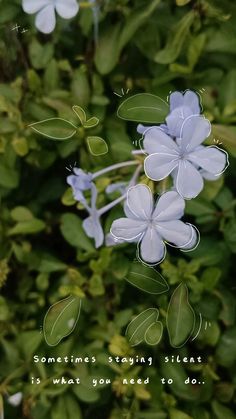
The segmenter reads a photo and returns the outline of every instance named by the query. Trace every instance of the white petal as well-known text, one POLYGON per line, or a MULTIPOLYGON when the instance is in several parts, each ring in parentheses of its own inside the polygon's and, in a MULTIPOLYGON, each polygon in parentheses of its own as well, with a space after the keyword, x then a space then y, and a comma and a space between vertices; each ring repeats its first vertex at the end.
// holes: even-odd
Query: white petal
POLYGON ((76 0, 56 0, 56 2, 55 7, 57 12, 62 18, 67 19, 73 18, 78 13, 79 9, 79 5, 76 0))
POLYGON ((192 91, 188 90, 184 93, 183 104, 191 109, 193 114, 200 114, 201 108, 200 110, 199 99, 200 101, 198 94, 192 91))
POLYGON ((46 34, 50 33, 54 30, 56 23, 55 13, 54 6, 50 5, 44 8, 38 13, 36 17, 35 24, 38 30, 46 34))
POLYGON ((170 111, 171 113, 174 109, 183 105, 184 99, 183 94, 180 92, 176 91, 172 93, 171 92, 169 100, 170 104, 170 111))
POLYGON ((140 243, 140 256, 142 260, 148 263, 154 264, 156 263, 160 263, 163 259, 165 255, 165 246, 163 242, 157 232, 155 228, 148 228, 141 240, 140 243))
POLYGON ((193 230, 191 226, 179 220, 174 220, 170 221, 160 222, 157 223, 156 228, 159 234, 162 238, 168 242, 173 244, 178 247, 183 247, 189 244, 192 239, 193 234, 193 230))
POLYGON ((169 191, 160 196, 155 209, 153 213, 152 218, 159 222, 160 221, 165 221, 178 219, 182 217, 184 215, 185 203, 184 199, 180 197, 180 196, 177 192, 173 191, 169 191))
POLYGON ((194 226, 190 224, 189 225, 191 226, 192 230, 192 236, 190 241, 185 245, 181 247, 181 250, 185 252, 191 251, 195 249, 198 245, 200 241, 200 234, 197 228, 194 226))
POLYGON ((33 14, 39 11, 43 8, 48 5, 52 5, 53 4, 52 0, 23 0, 22 5, 23 11, 29 14, 33 14))
POLYGON ((151 127, 145 131, 145 136, 143 144, 144 146, 145 151, 149 154, 157 153, 157 152, 174 154, 178 152, 178 148, 175 142, 161 129, 157 127, 151 127))
POLYGON ((23 396, 24 395, 20 392, 18 392, 16 393, 7 398, 9 404, 15 407, 19 406, 22 400, 23 396))
POLYGON ((175 168, 178 164, 178 160, 176 156, 172 154, 157 153, 149 155, 145 160, 144 163, 144 169, 147 177, 148 177, 153 180, 161 180, 167 177, 175 168))
POLYGON ((182 125, 181 134, 182 141, 181 142, 181 147, 182 151, 189 152, 193 150, 198 146, 210 135, 211 129, 211 125, 208 120, 201 116, 191 116, 186 119, 182 125))
POLYGON ((194 198, 200 193, 203 188, 204 183, 201 175, 197 169, 189 162, 185 160, 179 162, 178 171, 176 179, 176 185, 175 185, 178 193, 185 199, 190 199, 194 198))
POLYGON ((210 147, 205 147, 198 150, 194 150, 194 151, 188 154, 187 158, 196 165, 200 167, 210 173, 214 175, 218 175, 218 174, 222 173, 227 163, 227 154, 222 150, 221 150, 214 146, 208 146, 210 147))
POLYGON ((182 107, 175 108, 166 118, 169 134, 174 137, 178 137, 180 136, 183 123, 188 117, 192 116, 192 112, 190 108, 185 106, 180 106, 182 107))
POLYGON ((117 238, 120 239, 127 241, 132 241, 142 234, 146 229, 147 227, 147 223, 143 221, 126 218, 121 218, 116 220, 112 223, 111 230, 110 230, 112 235, 117 238))
POLYGON ((139 184, 135 186, 130 188, 129 189, 127 193, 127 204, 131 212, 134 214, 135 218, 139 218, 141 220, 146 220, 150 219, 153 209, 153 196, 150 189, 147 185, 141 184, 139 184))

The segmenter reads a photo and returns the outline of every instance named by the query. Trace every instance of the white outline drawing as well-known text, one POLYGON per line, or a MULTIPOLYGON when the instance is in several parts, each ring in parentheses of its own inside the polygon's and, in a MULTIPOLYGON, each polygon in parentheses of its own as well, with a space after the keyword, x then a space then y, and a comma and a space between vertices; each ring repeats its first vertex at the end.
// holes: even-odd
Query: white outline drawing
MULTIPOLYGON (((54 344, 50 344, 47 339, 45 331, 45 324, 47 316, 49 312, 53 307, 62 302, 72 297, 72 295, 71 295, 67 297, 59 301, 58 301, 51 306, 49 308, 46 313, 44 317, 43 326, 43 331, 45 340, 48 345, 49 346, 54 347, 52 346, 57 346, 62 340, 63 339, 71 334, 74 330, 76 326, 80 316, 81 308, 82 304, 82 300, 80 297, 79 305, 78 314, 76 318, 74 320, 74 324, 73 326, 66 335, 62 336, 58 342, 54 344)), ((76 297, 70 301, 63 309, 60 313, 55 322, 51 330, 50 335, 51 336, 55 328, 58 321, 64 312, 78 297, 76 297)))
MULTIPOLYGON (((181 282, 175 289, 172 294, 169 302, 167 311, 166 320, 167 318, 166 325, 169 337, 170 343, 172 347, 177 349, 183 347, 191 337, 191 335, 193 332, 195 327, 196 321, 196 317, 195 312, 190 303, 188 297, 189 292, 188 289, 187 285, 183 282, 181 282), (171 305, 172 300, 174 295, 176 291, 181 285, 184 285, 186 290, 186 300, 189 306, 189 307, 193 314, 193 320, 194 318, 193 325, 191 331, 185 341, 178 346, 174 346, 171 341, 170 336, 170 334, 168 324, 168 318, 169 312, 171 305)), ((179 308, 178 312, 178 314, 180 310, 179 308)), ((178 322, 177 325, 178 327, 178 322)), ((177 317, 178 319, 178 316, 177 317)))

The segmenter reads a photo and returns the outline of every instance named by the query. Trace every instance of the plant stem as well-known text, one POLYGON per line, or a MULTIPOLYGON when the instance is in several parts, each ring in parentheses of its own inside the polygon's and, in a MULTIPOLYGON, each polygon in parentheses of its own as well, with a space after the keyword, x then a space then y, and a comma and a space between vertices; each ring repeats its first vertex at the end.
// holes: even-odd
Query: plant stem
POLYGON ((92 180, 104 174, 113 170, 115 170, 121 168, 130 166, 140 164, 140 162, 133 160, 125 162, 115 164, 107 167, 93 174, 92 180))
MULTIPOLYGON (((122 195, 122 196, 111 202, 105 206, 98 210, 99 216, 103 215, 105 213, 121 202, 126 198, 127 194, 127 191, 126 193, 122 195)), ((127 187, 127 189, 131 187, 132 186, 134 186, 142 168, 142 165, 139 164, 139 165, 135 171, 127 187)))

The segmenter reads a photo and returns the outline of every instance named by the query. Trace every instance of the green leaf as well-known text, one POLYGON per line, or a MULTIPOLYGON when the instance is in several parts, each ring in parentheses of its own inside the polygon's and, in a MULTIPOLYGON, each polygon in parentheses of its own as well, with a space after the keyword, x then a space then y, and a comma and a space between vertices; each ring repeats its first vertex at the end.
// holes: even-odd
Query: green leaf
POLYGON ((20 222, 23 221, 28 221, 33 219, 34 217, 32 213, 27 207, 19 206, 11 210, 11 216, 15 222, 16 221, 20 222))
POLYGON ((35 234, 45 229, 46 225, 45 222, 36 218, 33 218, 26 221, 22 221, 18 222, 15 226, 10 229, 9 228, 8 234, 9 236, 21 234, 35 234))
POLYGON ((152 345, 157 345, 160 341, 162 337, 163 331, 163 326, 161 322, 159 321, 157 321, 157 322, 149 326, 145 334, 145 340, 147 344, 152 345))
POLYGON ((119 22, 118 24, 113 25, 101 32, 97 46, 95 56, 95 64, 100 74, 104 75, 109 73, 115 66, 119 58, 119 53, 120 53, 118 45, 119 45, 119 38, 121 26, 119 22))
POLYGON ((160 273, 153 268, 146 266, 139 262, 133 262, 127 276, 125 278, 128 282, 141 290, 151 294, 160 294, 168 291, 169 287, 167 283, 160 273))
POLYGON ((222 365, 226 367, 231 367, 234 363, 236 359, 236 328, 234 327, 229 329, 225 331, 221 337, 217 347, 216 353, 217 361, 220 365, 222 365))
POLYGON ((148 93, 142 93, 130 97, 123 102, 119 107, 117 113, 118 117, 126 120, 138 122, 151 123, 160 123, 164 121, 169 111, 169 107, 167 103, 162 99, 158 96, 153 95, 148 93))
POLYGON ((82 126, 83 126, 86 121, 86 113, 83 108, 77 105, 74 105, 72 108, 75 114, 76 114, 80 121, 82 126))
POLYGON ((137 30, 143 26, 148 18, 150 17, 157 7, 160 4, 161 0, 154 0, 148 4, 146 4, 144 8, 140 10, 135 11, 135 10, 131 13, 131 17, 128 18, 120 35, 119 40, 119 50, 121 51, 126 44, 132 39, 137 30))
POLYGON ((1 163, 0 164, 0 185, 6 188, 13 189, 17 187, 19 182, 19 173, 13 169, 11 167, 11 169, 5 166, 1 163))
POLYGON ((193 310, 188 300, 188 290, 187 286, 182 282, 174 291, 171 298, 168 308, 167 317, 167 327, 169 335, 171 345, 176 348, 184 345, 190 337, 193 331, 195 323, 195 315, 193 310))
POLYGON ((71 246, 82 249, 89 252, 93 252, 94 251, 94 247, 91 240, 88 238, 83 229, 82 225, 82 221, 77 215, 69 213, 64 213, 61 219, 61 224, 60 229, 62 234, 65 239, 71 246))
POLYGON ((54 50, 53 45, 52 43, 44 43, 44 45, 42 45, 35 39, 33 39, 29 46, 29 54, 32 65, 35 69, 41 69, 45 68, 53 57, 54 50))
POLYGON ((28 126, 38 133, 49 138, 53 140, 65 140, 70 138, 76 134, 77 130, 76 126, 69 121, 66 120, 61 118, 50 118, 45 120, 31 124, 28 126))
POLYGON ((85 403, 90 403, 88 404, 94 403, 98 401, 100 397, 100 393, 94 388, 89 388, 89 389, 81 383, 81 384, 77 386, 73 386, 72 390, 78 399, 85 403))
MULTIPOLYGON (((141 343, 145 338, 146 331, 147 331, 150 326, 156 323, 159 315, 159 311, 155 308, 149 308, 141 313, 132 320, 129 324, 126 330, 126 334, 129 342, 131 346, 135 346, 141 343)), ((148 332, 148 334, 148 339, 150 336, 148 332)))
POLYGON ((40 257, 40 263, 38 267, 39 272, 48 273, 62 271, 66 270, 67 269, 67 265, 55 257, 49 254, 41 254, 40 257))
POLYGON ((78 321, 80 315, 81 303, 81 299, 75 296, 70 296, 56 303, 50 307, 46 315, 45 314, 43 329, 46 342, 50 346, 56 346, 62 339, 71 334, 75 327, 78 321))
POLYGON ((219 403, 218 401, 214 400, 213 399, 212 405, 212 409, 216 419, 223 419, 221 418, 228 419, 236 419, 236 417, 232 410, 231 410, 227 407, 219 403))
POLYGON ((87 137, 87 142, 89 150, 92 155, 97 156, 104 155, 108 153, 108 147, 106 142, 103 138, 95 136, 91 136, 87 137))
POLYGON ((216 143, 218 139, 220 146, 221 146, 220 142, 222 145, 232 156, 236 157, 236 127, 232 126, 226 126, 218 124, 212 124, 212 133, 210 138, 214 138, 216 141, 216 143))
POLYGON ((180 53, 183 47, 185 41, 195 17, 194 11, 190 11, 189 13, 185 14, 183 18, 177 23, 175 29, 169 38, 166 45, 164 49, 160 51, 155 55, 154 59, 157 63, 164 64, 168 64, 172 63, 176 60, 180 53))
POLYGON ((33 331, 22 331, 18 338, 18 344, 27 360, 31 358, 32 354, 37 350, 42 341, 42 336, 38 330, 33 331))
POLYGON ((84 121, 83 127, 87 129, 92 128, 98 125, 99 123, 99 119, 96 117, 92 117, 89 119, 85 122, 84 121))
POLYGON ((173 408, 174 409, 170 409, 170 419, 193 419, 192 417, 182 411, 178 410, 173 408))

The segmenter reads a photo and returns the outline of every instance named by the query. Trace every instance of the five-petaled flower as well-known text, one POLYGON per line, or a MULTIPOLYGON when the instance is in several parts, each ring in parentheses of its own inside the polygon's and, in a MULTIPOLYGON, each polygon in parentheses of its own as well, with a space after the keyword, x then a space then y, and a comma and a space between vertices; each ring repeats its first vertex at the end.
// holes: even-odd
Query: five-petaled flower
POLYGON ((166 242, 184 250, 189 250, 196 247, 198 237, 195 228, 190 224, 186 224, 179 219, 184 215, 185 202, 176 191, 171 191, 164 193, 154 206, 153 196, 149 188, 142 183, 128 189, 127 196, 127 201, 124 210, 127 218, 121 218, 114 221, 111 227, 111 234, 117 239, 132 242, 138 242, 138 246, 139 256, 141 260, 149 264, 155 264, 159 263, 164 259, 166 251, 165 242, 166 242))
POLYGON ((226 168, 228 164, 227 153, 215 146, 210 146, 206 147, 201 145, 204 140, 210 135, 211 129, 210 122, 201 116, 191 116, 185 120, 181 128, 180 137, 176 142, 161 129, 157 127, 153 127, 145 131, 144 140, 144 145, 145 151, 150 155, 145 159, 144 166, 146 175, 152 180, 159 181, 165 178, 172 173, 176 190, 185 199, 190 199, 194 198, 200 193, 204 186, 203 177, 210 179, 216 179, 226 168))
POLYGON ((58 14, 58 15, 65 19, 69 19, 74 17, 78 12, 79 6, 76 0, 23 0, 22 6, 24 11, 29 14, 33 14, 37 13, 35 21, 35 24, 38 30, 46 34, 50 33, 54 30, 56 23, 56 17, 55 10, 58 14))

